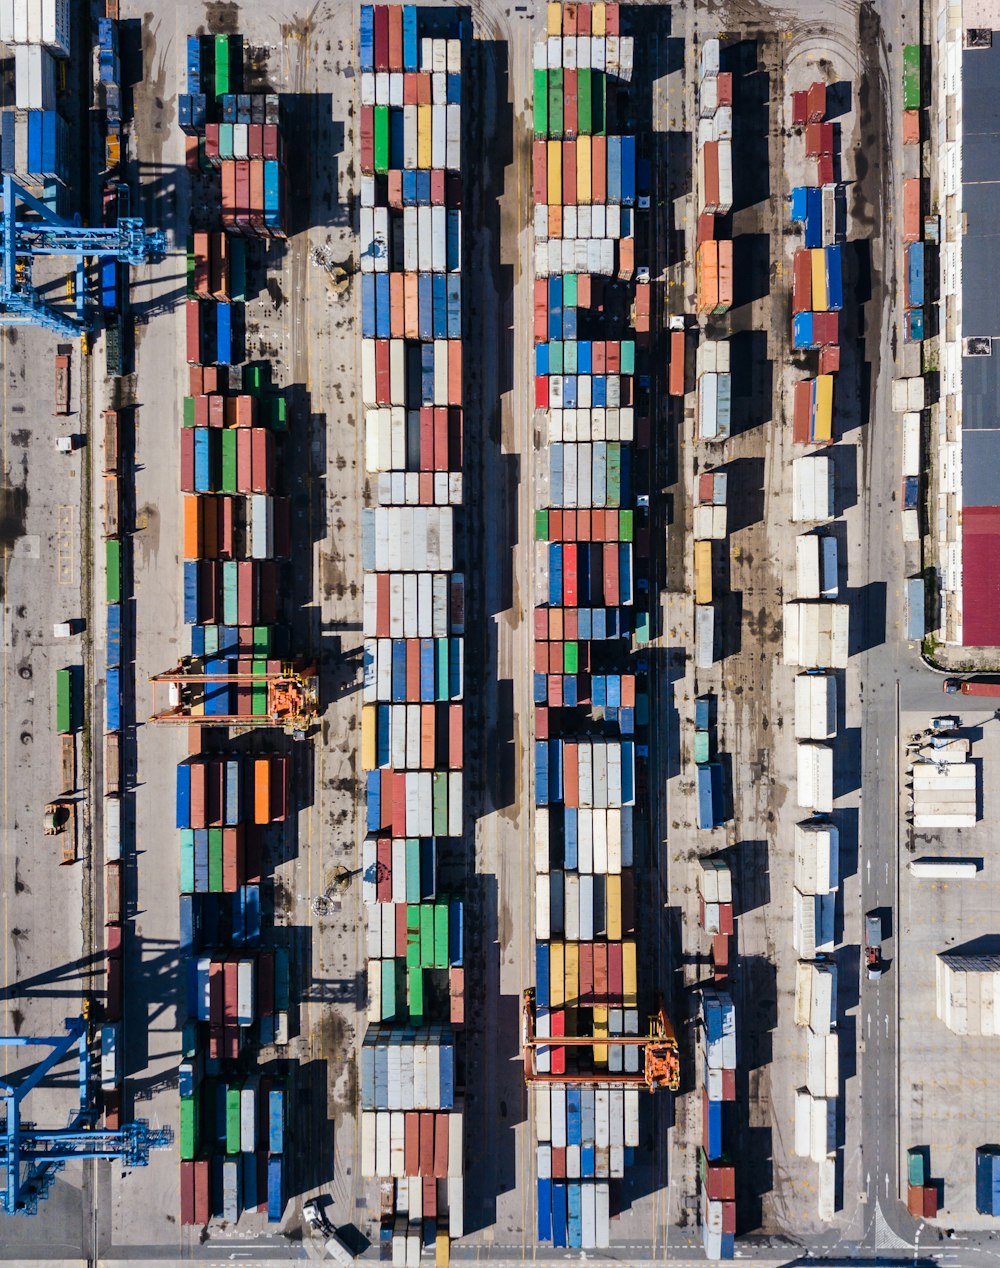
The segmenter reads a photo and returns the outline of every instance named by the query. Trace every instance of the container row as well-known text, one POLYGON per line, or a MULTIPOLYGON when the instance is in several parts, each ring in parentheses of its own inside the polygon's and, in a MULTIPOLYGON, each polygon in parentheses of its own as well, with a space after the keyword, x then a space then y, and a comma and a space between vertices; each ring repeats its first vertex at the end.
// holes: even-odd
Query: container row
MULTIPOLYGON (((397 947, 398 931, 389 927, 385 904, 377 907, 380 919, 377 925, 373 912, 369 911, 367 949, 368 1022, 373 1025, 383 1022, 403 1021, 415 1026, 423 1025, 425 969, 408 966, 405 957, 393 954, 381 960, 382 947, 397 947)), ((451 1025, 459 1027, 464 1025, 464 967, 453 964, 447 971, 447 1015, 451 1025)), ((444 1002, 444 973, 438 972, 434 995, 435 1015, 441 1015, 444 1002)))
POLYGON ((461 104, 417 104, 360 106, 360 169, 363 174, 385 174, 392 170, 438 170, 456 172, 460 170, 461 140, 461 104))
POLYGON ((536 557, 536 573, 538 586, 551 607, 616 607, 630 605, 634 602, 632 579, 632 544, 627 542, 538 543, 536 557))
MULTIPOLYGON (((532 188, 535 206, 564 207, 593 204, 593 210, 606 206, 605 217, 614 208, 633 208, 637 198, 636 140, 633 136, 596 136, 581 136, 574 140, 534 141, 532 148, 532 188)), ((591 232, 593 237, 630 237, 623 224, 619 234, 591 232)), ((626 214, 621 211, 622 222, 626 214)))
POLYGON ((463 704, 384 704, 362 705, 362 770, 369 770, 389 767, 399 770, 433 770, 440 769, 461 770, 463 766, 463 704))
POLYGON ((183 498, 183 550, 185 560, 210 559, 232 560, 286 558, 290 557, 290 499, 254 494, 247 497, 188 495, 183 498))
POLYGON ((403 704, 407 702, 428 703, 459 700, 463 697, 464 657, 464 641, 459 637, 365 640, 363 654, 363 701, 403 704))
POLYGON ((191 829, 234 827, 242 823, 266 824, 283 821, 287 817, 291 764, 288 755, 270 754, 251 757, 237 754, 226 756, 203 756, 191 757, 178 764, 176 780, 176 828, 191 829))
MULTIPOLYGON (((418 305, 416 317, 419 321, 420 288, 419 275, 424 277, 424 304, 430 303, 433 318, 434 286, 426 280, 427 275, 459 273, 461 266, 461 212, 458 208, 441 205, 404 205, 398 209, 388 206, 361 207, 359 214, 359 258, 362 275, 374 274, 383 279, 376 284, 374 307, 374 324, 385 324, 378 310, 406 317, 406 295, 409 290, 411 317, 414 303, 418 305)), ((443 301, 447 318, 449 297, 454 321, 461 321, 460 278, 453 278, 442 291, 438 283, 438 308, 443 301)), ((364 298, 372 293, 369 284, 363 283, 363 323, 366 318, 364 298)), ((372 311, 368 311, 368 322, 372 325, 372 311)))
MULTIPOLYGON (((463 1113, 372 1110, 362 1110, 361 1176, 421 1177, 442 1180, 461 1177, 463 1166, 463 1113)), ((424 1215, 437 1213, 427 1211, 425 1202, 424 1215)))
POLYGON ((567 807, 604 809, 633 805, 635 798, 635 745, 629 741, 571 740, 552 739, 535 744, 535 764, 536 778, 535 801, 537 806, 564 803, 567 807))
MULTIPOLYGON (((534 537, 536 541, 565 542, 632 542, 636 535, 634 510, 606 510, 598 509, 566 510, 549 508, 544 510, 536 510, 534 520, 534 537)), ((567 637, 616 637, 616 634, 594 635, 579 635, 575 634, 567 637)), ((536 637, 545 638, 554 636, 538 633, 536 637)))
MULTIPOLYGON (((460 339, 462 335, 461 282, 459 275, 448 275, 442 272, 422 274, 389 272, 362 273, 362 337, 369 339, 401 339, 428 341, 435 339, 460 339)), ((362 254, 362 269, 367 262, 362 254)))
POLYGON ((365 406, 400 406, 412 408, 462 406, 463 376, 462 342, 456 339, 438 339, 430 343, 408 343, 398 339, 384 340, 363 339, 361 344, 362 360, 362 399, 365 406))
POLYGON ((463 416, 460 407, 423 407, 418 410, 407 410, 400 406, 366 410, 366 468, 367 472, 424 473, 460 473, 463 465, 463 416))
POLYGON ((465 595, 464 574, 395 573, 366 574, 363 586, 363 633, 366 637, 389 638, 438 638, 464 634, 465 595))
POLYGON ((366 831, 377 835, 384 831, 400 837, 461 837, 463 832, 463 776, 461 771, 405 772, 383 768, 366 773, 366 831))
POLYGON ((276 624, 278 619, 279 597, 278 589, 279 573, 277 562, 270 560, 231 560, 204 559, 183 561, 183 620, 188 625, 208 625, 219 624, 230 627, 276 624))
POLYGON ((180 437, 180 488, 185 493, 212 494, 268 494, 274 492, 276 469, 276 445, 274 433, 265 428, 231 427, 196 427, 182 429, 180 437))
POLYGON ((388 572, 449 572, 454 567, 454 515, 452 507, 404 507, 371 507, 362 511, 362 560, 365 571, 388 572))
MULTIPOLYGON (((417 71, 383 71, 361 72, 361 106, 385 106, 402 107, 406 105, 431 105, 437 107, 461 103, 461 88, 462 80, 460 72, 435 71, 425 69, 417 71)), ((460 41, 451 41, 458 46, 460 41)))

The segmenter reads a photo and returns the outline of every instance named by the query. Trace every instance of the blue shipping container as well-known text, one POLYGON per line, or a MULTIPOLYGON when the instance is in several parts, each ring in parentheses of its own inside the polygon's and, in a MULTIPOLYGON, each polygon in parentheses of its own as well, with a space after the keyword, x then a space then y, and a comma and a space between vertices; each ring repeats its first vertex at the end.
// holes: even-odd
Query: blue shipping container
POLYGON ((376 277, 385 276, 388 283, 388 275, 377 275, 369 273, 361 275, 362 319, 362 338, 368 338, 387 337, 378 333, 376 310, 376 277))
POLYGON ((110 604, 107 609, 107 667, 112 668, 119 668, 121 664, 121 608, 119 604, 110 604))
POLYGON ((213 491, 212 479, 211 446, 211 436, 208 428, 196 428, 194 434, 195 482, 195 491, 199 493, 207 493, 213 491))
POLYGON ((186 763, 180 763, 177 767, 175 806, 175 826, 180 829, 190 827, 190 766, 186 763))
POLYGON ((267 1172, 267 1219, 269 1223, 276 1223, 281 1221, 284 1204, 282 1155, 273 1154, 268 1157, 267 1172))
POLYGON ((114 733, 121 731, 121 692, 120 669, 108 667, 106 678, 106 728, 108 732, 114 733))
POLYGON ((217 363, 221 365, 232 365, 232 304, 225 302, 221 302, 216 305, 217 329, 217 363))
POLYGON ((552 1192, 552 1180, 539 1178, 537 1184, 538 1234, 538 1241, 544 1242, 552 1239, 552 1223, 551 1214, 552 1192))
POLYGON ((408 72, 415 72, 419 70, 419 62, 417 24, 417 15, 416 6, 406 4, 403 8, 402 21, 403 45, 403 69, 408 72))
POLYGON ((807 193, 807 212, 804 231, 805 247, 809 249, 819 249, 822 245, 822 192, 820 188, 808 188, 807 193))
POLYGON ((269 1149, 271 1153, 283 1154, 284 1106, 284 1091, 280 1088, 271 1088, 269 1095, 269 1149))
POLYGON ((793 222, 804 223, 808 214, 808 188, 799 186, 792 189, 791 194, 791 218, 793 222))
POLYGON ((906 250, 907 308, 921 308, 924 303, 924 242, 916 242, 908 245, 906 250))
POLYGON ((840 311, 843 307, 843 273, 842 248, 838 245, 830 245, 825 248, 825 257, 828 309, 832 311, 840 311))

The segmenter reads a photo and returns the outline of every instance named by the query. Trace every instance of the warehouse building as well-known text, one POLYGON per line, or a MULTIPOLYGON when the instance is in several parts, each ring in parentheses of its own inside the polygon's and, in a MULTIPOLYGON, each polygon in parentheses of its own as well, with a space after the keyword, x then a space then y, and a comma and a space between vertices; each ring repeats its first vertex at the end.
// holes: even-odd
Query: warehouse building
POLYGON ((942 6, 940 23, 944 55, 935 59, 941 127, 936 178, 941 216, 941 394, 935 433, 940 438, 936 518, 932 507, 932 532, 936 526, 943 587, 942 629, 946 641, 971 646, 1000 646, 1000 294, 994 280, 1000 218, 1000 118, 994 106, 1000 77, 1000 0, 966 0, 961 9, 961 25, 955 25, 956 9, 942 6))

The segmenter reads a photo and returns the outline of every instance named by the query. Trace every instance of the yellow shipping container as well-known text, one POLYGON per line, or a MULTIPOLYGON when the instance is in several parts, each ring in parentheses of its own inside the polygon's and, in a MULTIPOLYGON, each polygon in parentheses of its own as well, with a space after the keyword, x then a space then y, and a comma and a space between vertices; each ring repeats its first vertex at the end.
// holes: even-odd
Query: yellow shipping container
POLYGON ((576 1033, 575 1016, 575 1011, 579 1004, 579 943, 569 942, 565 946, 565 1003, 567 1008, 573 1010, 574 1023, 572 1028, 567 1024, 567 1033, 576 1033))
POLYGON ((599 2, 593 4, 591 14, 591 31, 593 36, 602 37, 606 35, 606 12, 604 0, 599 0, 599 2))
POLYGON ((377 728, 377 706, 373 704, 364 704, 362 710, 362 768, 367 771, 375 770, 377 766, 377 752, 376 748, 377 728))
POLYGON ((624 1008, 637 1008, 636 945, 634 941, 625 941, 622 945, 623 1003, 624 1008))
POLYGON ((549 205, 562 205, 562 142, 549 140, 547 144, 548 194, 549 205))
POLYGON ((828 308, 828 297, 826 275, 825 251, 821 249, 811 249, 810 254, 813 311, 825 312, 828 308))
MULTIPOLYGON (((596 1038, 606 1038, 608 1034, 608 1009, 604 1006, 596 1006, 593 1010, 593 1033, 596 1038)), ((608 1054, 607 1045, 595 1043, 593 1050, 595 1066, 606 1066, 608 1062, 608 1054)))
POLYGON ((578 136, 577 141, 577 173, 577 203, 582 204, 590 204, 592 196, 592 180, 591 176, 592 156, 591 136, 578 136))
POLYGON ((817 376, 816 383, 816 400, 814 430, 814 440, 819 441, 832 441, 833 374, 825 374, 817 376))
POLYGON ((620 942, 622 937, 621 874, 609 874, 606 878, 606 928, 608 941, 620 942))
POLYGON ((448 1232, 440 1229, 436 1234, 435 1247, 435 1262, 436 1268, 447 1268, 450 1264, 450 1238, 448 1232))
POLYGON ((549 947, 550 965, 550 1003, 552 1007, 563 1007, 565 999, 565 945, 560 942, 552 942, 549 947))
POLYGON ((417 168, 422 169, 430 169, 432 165, 432 104, 419 104, 417 108, 417 168))
POLYGON ((547 35, 550 37, 562 35, 562 6, 559 0, 550 1, 547 5, 547 35))
POLYGON ((712 559, 711 542, 707 540, 695 541, 694 552, 695 590, 695 598, 696 604, 711 604, 713 600, 712 569, 712 559))

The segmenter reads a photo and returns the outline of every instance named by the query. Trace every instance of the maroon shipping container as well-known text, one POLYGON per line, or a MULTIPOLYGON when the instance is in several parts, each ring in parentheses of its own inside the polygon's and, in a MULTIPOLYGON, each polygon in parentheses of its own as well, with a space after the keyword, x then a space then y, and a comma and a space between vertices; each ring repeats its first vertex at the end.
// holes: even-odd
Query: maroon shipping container
POLYGON ((277 623, 278 601, 277 603, 278 570, 274 560, 265 560, 258 563, 259 576, 258 587, 258 604, 259 610, 258 623, 267 625, 277 623))
POLYGON ((434 1172, 434 1114, 423 1111, 420 1115, 420 1160, 419 1175, 432 1176, 434 1172))
POLYGON ((551 1161, 551 1170, 553 1179, 566 1179, 566 1149, 563 1147, 557 1147, 553 1146, 551 1152, 552 1156, 551 1161))
POLYGON ((195 1165, 193 1161, 180 1161, 180 1223, 189 1226, 196 1224, 195 1211, 195 1165))
POLYGON ((251 484, 252 492, 261 494, 271 492, 273 478, 274 437, 272 432, 260 428, 251 431, 252 441, 251 484))
POLYGON ((234 553, 235 499, 226 497, 220 500, 218 523, 218 554, 227 559, 231 559, 234 553))
POLYGON ((263 125, 259 124, 251 124, 248 128, 248 155, 251 160, 255 160, 264 158, 263 147, 263 125))
POLYGON ((722 1230, 724 1234, 735 1234, 736 1230, 736 1205, 735 1201, 727 1201, 722 1204, 722 1230))
POLYGON ((220 395, 212 395, 207 397, 208 409, 208 426, 222 428, 225 424, 225 411, 227 398, 220 395))
POLYGON ((463 766, 463 706, 459 704, 450 704, 449 709, 449 768, 453 770, 461 770, 463 766))
POLYGON ((435 500, 434 493, 434 472, 419 472, 419 494, 418 501, 419 505, 433 505, 435 500))
POLYGON ((219 165, 219 123, 207 123, 205 131, 205 156, 207 160, 215 166, 219 165))
POLYGON ((281 161, 281 140, 278 126, 265 124, 262 128, 262 157, 266 160, 281 161))
POLYGON ((811 252, 803 247, 795 251, 793 266, 793 291, 792 308, 793 314, 810 311, 812 306, 812 281, 811 252))
POLYGON ((736 1070, 722 1070, 722 1082, 723 1100, 728 1101, 736 1101, 736 1070))
POLYGON ((376 887, 376 899, 378 903, 392 902, 392 894, 391 839, 387 837, 380 837, 377 842, 376 887))
POLYGON ((196 232, 193 237, 194 273, 194 288, 197 295, 207 297, 210 293, 210 258, 209 235, 205 232, 196 232))
POLYGON ((806 115, 808 123, 819 123, 824 119, 826 112, 826 84, 821 82, 814 82, 807 91, 807 110, 806 115))
POLYGON ((120 1130, 122 1093, 120 1086, 112 1090, 102 1090, 102 1097, 104 1125, 108 1131, 116 1131, 120 1130))
POLYGON ((238 623, 242 625, 252 625, 255 618, 255 610, 257 605, 255 601, 256 581, 254 560, 243 560, 238 563, 237 587, 238 607, 238 623))
POLYGON ((416 76, 417 104, 423 104, 428 105, 432 103, 432 77, 430 72, 420 72, 416 76))
POLYGON ((376 392, 376 404, 383 405, 390 405, 390 365, 389 342, 385 340, 377 340, 375 346, 376 392))
POLYGON ((186 314, 186 351, 188 364, 200 363, 201 359, 200 318, 200 305, 198 299, 188 299, 185 306, 186 314))
POLYGON ((608 992, 609 1004, 613 1007, 620 1007, 622 1003, 623 986, 622 975, 622 948, 620 942, 608 943, 608 992))
POLYGON ((825 153, 817 156, 817 184, 821 186, 835 183, 834 160, 831 154, 825 153))
POLYGON ((725 1202, 735 1201, 735 1165, 716 1162, 708 1162, 706 1166, 705 1179, 705 1190, 710 1201, 725 1202))
POLYGON ((374 63, 375 69, 384 71, 389 69, 389 38, 388 34, 389 10, 387 6, 377 5, 374 9, 374 63))
POLYGON ((360 133, 360 156, 361 170, 363 174, 372 174, 374 170, 374 106, 363 106, 361 108, 360 133))
POLYGON ((195 1222, 200 1225, 204 1225, 208 1223, 211 1217, 211 1186, 210 1163, 207 1158, 201 1158, 194 1161, 194 1208, 195 1222))
POLYGON ((814 341, 817 346, 830 345, 835 345, 839 343, 839 324, 837 312, 818 312, 813 314, 813 323, 814 341))
POLYGON ((733 76, 731 72, 720 72, 717 77, 717 105, 720 107, 731 107, 733 104, 733 76))
POLYGON ((182 492, 194 493, 194 433, 192 429, 182 429, 180 440, 180 487, 182 492))
POLYGON ((264 164, 262 160, 250 161, 249 200, 249 222, 254 229, 263 230, 264 226, 264 164))
POLYGON ((810 444, 811 428, 812 400, 812 380, 807 379, 796 382, 794 388, 793 427, 793 442, 800 444, 810 444))
POLYGON ((237 435, 237 491, 246 494, 252 492, 252 431, 248 429, 241 429, 237 435))
POLYGON ((244 842, 244 831, 242 826, 223 828, 223 891, 234 893, 243 882, 245 853, 244 842))
POLYGON ((104 1009, 105 1018, 110 1021, 117 1021, 121 1019, 123 992, 123 963, 120 955, 108 958, 106 962, 107 974, 107 988, 104 1009))
POLYGON ((404 1175, 413 1176, 419 1175, 420 1167, 420 1148, 419 1113, 412 1111, 404 1113, 404 1175))
POLYGON ((207 765, 202 761, 190 763, 190 824, 193 829, 202 829, 208 827, 208 776, 207 765))
POLYGON ((237 972, 238 968, 236 960, 227 960, 223 966, 223 1023, 226 1027, 237 1024, 237 972))
POLYGON ((841 351, 839 345, 828 345, 821 349, 819 359, 819 374, 828 374, 837 372, 840 368, 840 359, 841 351))
POLYGON ((120 958, 122 954, 122 929, 121 925, 106 926, 105 933, 105 946, 108 957, 116 957, 120 958))
POLYGON ((608 991, 607 970, 607 943, 594 943, 593 948, 593 991, 595 1003, 599 1005, 607 1002, 608 991))
POLYGON ((446 173, 438 168, 431 171, 430 184, 430 195, 432 205, 445 205, 446 199, 446 173))
POLYGON ((793 126, 802 127, 808 122, 808 93, 805 91, 792 92, 792 120, 793 126))
POLYGON ((197 365, 193 365, 189 367, 189 389, 188 394, 194 397, 201 395, 206 391, 204 384, 204 367, 197 365))
POLYGON ((270 758, 270 770, 271 822, 282 822, 286 819, 288 811, 288 804, 289 763, 286 755, 275 755, 270 758))
POLYGON ((250 221, 250 170, 251 164, 246 160, 238 160, 235 164, 236 171, 235 208, 235 216, 237 225, 244 227, 249 227, 250 221))
POLYGON ((436 1219, 438 1209, 437 1204, 437 1182, 434 1176, 424 1176, 422 1183, 422 1197, 423 1217, 426 1221, 436 1219))
POLYGON ((237 194, 236 187, 236 164, 232 160, 221 163, 221 195, 223 224, 234 224, 237 194))

